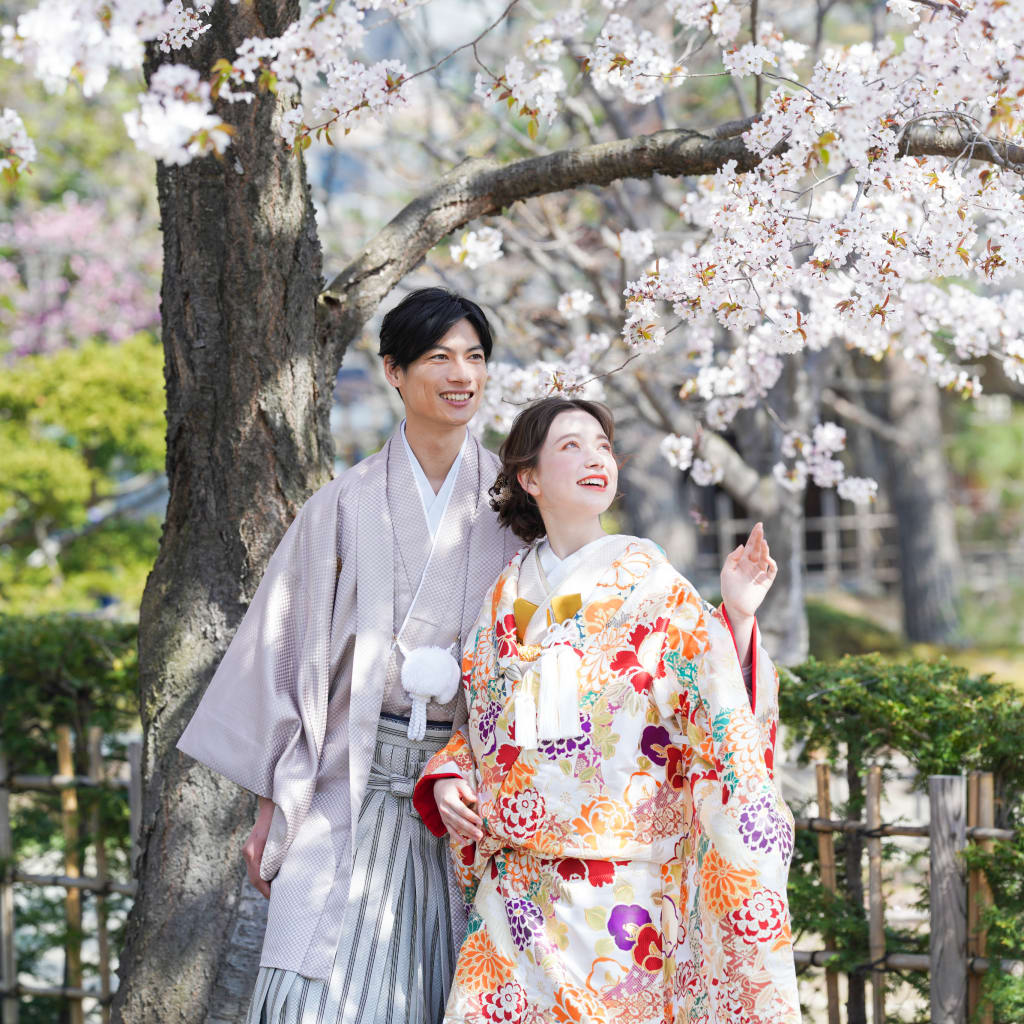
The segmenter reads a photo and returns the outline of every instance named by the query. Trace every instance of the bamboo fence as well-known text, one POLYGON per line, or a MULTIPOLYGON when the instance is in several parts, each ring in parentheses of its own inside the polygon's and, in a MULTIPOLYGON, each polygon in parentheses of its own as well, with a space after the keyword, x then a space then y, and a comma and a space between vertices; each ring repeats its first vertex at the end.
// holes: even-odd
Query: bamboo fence
MULTIPOLYGON (((868 770, 866 821, 833 819, 829 768, 821 763, 815 765, 818 817, 796 819, 796 828, 817 833, 821 881, 828 891, 837 893, 834 836, 859 832, 865 837, 868 859, 869 976, 872 983, 872 1021, 885 1024, 885 974, 893 970, 930 972, 931 1024, 966 1024, 980 1006, 980 976, 990 968, 981 918, 992 897, 979 871, 965 875, 960 855, 970 839, 990 849, 993 842, 1012 839, 1013 831, 995 828, 993 777, 988 773, 929 777, 929 824, 886 823, 882 819, 882 771, 877 765, 868 770), (881 849, 883 837, 925 837, 929 838, 930 931, 928 955, 891 952, 886 949, 884 888, 881 849)), ((140 743, 128 745, 129 778, 113 776, 101 755, 101 731, 92 728, 87 736, 89 775, 73 774, 71 731, 62 726, 57 732, 57 774, 51 776, 9 775, 6 757, 0 748, 0 1024, 17 1024, 19 997, 54 997, 69 1000, 72 1024, 83 1021, 83 1001, 96 1000, 105 1024, 110 1020, 111 956, 105 899, 112 892, 135 895, 136 884, 110 878, 97 810, 93 812, 90 829, 95 848, 95 876, 83 876, 74 848, 78 790, 104 788, 127 792, 130 803, 133 872, 136 863, 141 801, 140 743), (66 949, 67 985, 53 986, 18 981, 16 965, 14 885, 62 887, 65 891, 65 913, 71 935, 66 949), (27 873, 14 864, 10 822, 10 796, 13 792, 59 791, 66 850, 63 876, 27 873), (81 891, 95 893, 99 988, 83 988, 81 950, 81 891)), ((841 1024, 838 973, 828 962, 839 953, 833 934, 824 934, 825 949, 795 951, 796 964, 825 967, 828 1024, 841 1024)), ((991 1024, 991 1015, 982 1008, 975 1024, 991 1024)), ((1023 965, 1003 962, 1004 968, 1018 970, 1023 965)))
MULTIPOLYGON (((866 821, 831 819, 830 773, 827 764, 815 764, 819 817, 796 819, 796 829, 818 832, 819 858, 823 886, 832 893, 837 893, 834 841, 835 834, 861 833, 867 840, 869 961, 866 965, 872 984, 872 1022, 885 1024, 885 973, 893 971, 920 971, 930 973, 930 1024, 991 1024, 991 1010, 981 1004, 981 976, 993 966, 985 954, 986 940, 981 916, 991 901, 991 894, 980 870, 965 874, 961 855, 970 840, 990 850, 993 842, 1012 840, 1014 831, 994 828, 995 810, 993 774, 976 772, 967 777, 934 775, 929 777, 929 825, 882 822, 882 770, 873 764, 867 772, 866 821), (884 893, 882 871, 881 844, 882 837, 927 837, 929 841, 929 954, 892 953, 886 950, 884 893)), ((797 965, 826 966, 826 998, 829 1024, 841 1024, 838 979, 828 962, 841 951, 833 947, 833 935, 824 935, 827 949, 795 951, 797 965)), ((1023 962, 1003 961, 1001 967, 1019 973, 1024 967, 1023 962)))
POLYGON ((106 898, 111 892, 135 896, 136 882, 121 882, 110 877, 98 808, 91 810, 89 830, 94 847, 95 875, 83 876, 78 854, 78 791, 102 789, 127 792, 130 807, 131 861, 133 869, 137 858, 141 797, 141 743, 127 744, 128 778, 114 775, 102 755, 102 730, 93 726, 87 734, 88 774, 83 776, 74 773, 72 733, 68 726, 58 726, 56 732, 57 774, 49 775, 9 774, 6 755, 0 747, 0 1024, 17 1024, 20 997, 50 997, 67 999, 70 1024, 83 1024, 85 1000, 95 1000, 100 1008, 103 1024, 109 1024, 111 999, 111 957, 106 898), (65 948, 66 984, 57 986, 23 982, 17 978, 14 885, 63 888, 68 939, 65 948), (63 874, 43 874, 21 871, 15 862, 10 824, 12 792, 59 792, 64 846, 63 874), (82 940, 82 891, 94 893, 99 988, 83 987, 82 940))

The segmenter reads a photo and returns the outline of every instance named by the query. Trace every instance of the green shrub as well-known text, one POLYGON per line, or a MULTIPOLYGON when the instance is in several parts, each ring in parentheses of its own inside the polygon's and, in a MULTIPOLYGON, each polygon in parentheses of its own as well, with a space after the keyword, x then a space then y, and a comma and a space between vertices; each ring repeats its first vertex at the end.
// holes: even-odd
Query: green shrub
MULTIPOLYGON (((813 753, 844 773, 850 786, 850 801, 837 812, 853 819, 864 819, 864 778, 869 764, 879 764, 885 772, 894 770, 898 754, 910 762, 922 787, 930 774, 953 774, 981 770, 995 774, 998 826, 1018 829, 1014 841, 998 843, 990 855, 972 846, 966 859, 985 870, 996 900, 988 916, 988 954, 994 958, 1020 958, 1024 926, 1024 734, 1024 698, 1015 688, 972 673, 944 658, 893 662, 878 653, 824 662, 813 658, 786 675, 780 690, 781 717, 793 741, 803 744, 800 757, 805 764, 813 753)), ((845 856, 859 866, 864 836, 846 833, 837 840, 836 851, 840 896, 834 900, 818 883, 816 843, 807 839, 797 844, 791 876, 790 894, 795 933, 834 931, 842 953, 836 966, 861 977, 869 958, 860 870, 848 876, 845 856)), ((986 991, 999 1024, 1020 1023, 1024 1006, 1024 980, 995 970, 986 977, 986 991)), ((889 951, 925 952, 924 937, 890 930, 887 937, 889 951)), ((909 974, 906 979, 926 992, 926 976, 909 974)), ((883 856, 893 858, 897 846, 886 843, 883 856)), ((928 892, 923 886, 918 905, 927 908, 928 892)))

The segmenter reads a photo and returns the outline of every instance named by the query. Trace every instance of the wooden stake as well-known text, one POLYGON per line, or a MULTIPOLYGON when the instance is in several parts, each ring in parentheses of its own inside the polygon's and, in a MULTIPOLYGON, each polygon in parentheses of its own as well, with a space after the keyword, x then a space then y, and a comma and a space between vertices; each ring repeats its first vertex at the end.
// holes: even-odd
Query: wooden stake
POLYGON ((3 1024, 18 1024, 18 1000, 10 988, 17 982, 17 963, 15 945, 15 927, 12 877, 13 865, 13 846, 10 825, 10 792, 8 786, 8 764, 6 755, 0 747, 0 983, 5 991, 0 997, 0 1019, 3 1024))
MULTIPOLYGON (((982 873, 979 869, 973 869, 968 873, 967 886, 967 957, 980 955, 978 949, 979 907, 978 902, 978 889, 982 873)), ((972 772, 968 774, 967 787, 967 825, 968 829, 978 826, 979 772, 972 772)), ((980 1001, 981 979, 970 973, 968 979, 968 1018, 972 1019, 980 1001)))
MULTIPOLYGON (((867 842, 869 869, 869 953, 872 963, 878 965, 872 971, 872 1003, 874 1024, 885 1024, 885 974, 882 966, 886 953, 882 880, 882 839, 876 835, 869 835, 867 842)), ((877 765, 871 765, 868 772, 866 801, 867 823, 869 829, 876 830, 881 826, 882 769, 877 765)))
MULTIPOLYGON (((982 919, 985 910, 992 902, 991 891, 983 871, 979 869, 972 869, 968 876, 968 923, 967 946, 969 957, 986 957, 987 938, 982 919)), ((972 772, 968 780, 968 827, 993 828, 995 823, 994 806, 994 781, 992 773, 972 772)), ((983 984, 981 976, 971 971, 968 977, 968 1018, 978 1024, 992 1024, 993 1017, 991 1004, 982 1001, 983 984)), ((992 840, 982 840, 978 845, 988 853, 992 848, 992 840)))
MULTIPOLYGON (((65 947, 67 986, 73 988, 82 988, 81 933, 82 923, 81 890, 69 887, 65 896, 65 910, 67 927, 70 934, 65 947)), ((80 878, 80 867, 77 849, 78 835, 77 821, 78 811, 77 792, 73 787, 61 791, 60 797, 63 834, 65 849, 65 874, 71 878, 80 878)), ((57 757, 59 774, 73 776, 74 772, 71 732, 70 727, 63 725, 57 727, 57 757)), ((70 999, 69 1004, 69 1024, 85 1024, 81 1000, 70 999)))
MULTIPOLYGON (((106 903, 106 897, 101 893, 96 893, 96 908, 102 1024, 109 1024, 111 1014, 109 1002, 110 990, 110 953, 106 903)), ((92 808, 90 826, 95 852, 97 881, 106 882, 109 872, 99 802, 98 798, 92 808)), ((98 783, 103 779, 102 730, 97 726, 91 726, 88 734, 89 774, 94 783, 98 783)))
MULTIPOLYGON (((818 836, 818 851, 821 877, 824 888, 834 897, 837 892, 837 880, 834 841, 832 833, 820 832, 818 836)), ((815 769, 817 792, 818 816, 826 820, 831 818, 830 775, 829 766, 823 762, 816 762, 815 769)), ((838 972, 833 969, 827 969, 825 975, 828 1012, 828 1024, 840 1024, 840 1008, 838 972)), ((827 948, 835 948, 835 934, 828 931, 824 937, 827 948)))
POLYGON ((967 921, 964 880, 960 855, 966 844, 966 784, 963 776, 929 776, 930 834, 930 996, 931 1024, 967 1024, 967 962, 966 955, 967 921))

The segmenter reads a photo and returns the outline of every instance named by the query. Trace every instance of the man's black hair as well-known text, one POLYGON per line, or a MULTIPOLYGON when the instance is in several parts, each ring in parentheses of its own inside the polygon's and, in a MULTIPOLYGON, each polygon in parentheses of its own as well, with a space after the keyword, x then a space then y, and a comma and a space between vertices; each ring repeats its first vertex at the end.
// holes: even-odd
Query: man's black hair
POLYGON ((490 359, 493 343, 490 325, 482 309, 470 299, 440 287, 427 287, 412 292, 386 314, 381 325, 379 355, 390 357, 395 366, 403 370, 435 345, 459 321, 465 319, 472 325, 480 341, 486 359, 490 359))

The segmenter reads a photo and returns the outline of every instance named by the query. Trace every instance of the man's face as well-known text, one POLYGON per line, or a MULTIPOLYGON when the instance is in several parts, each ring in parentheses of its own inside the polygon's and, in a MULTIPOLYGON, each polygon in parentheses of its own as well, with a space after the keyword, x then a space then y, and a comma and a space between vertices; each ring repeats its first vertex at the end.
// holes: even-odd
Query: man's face
POLYGON ((400 390, 408 420, 419 420, 442 426, 467 425, 478 409, 487 375, 487 369, 484 351, 476 331, 468 321, 464 319, 454 324, 436 344, 403 370, 386 359, 385 374, 388 382, 400 390))

